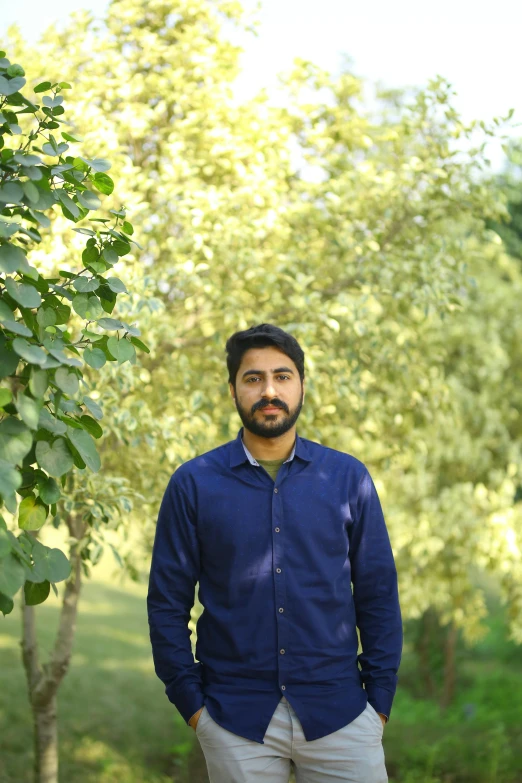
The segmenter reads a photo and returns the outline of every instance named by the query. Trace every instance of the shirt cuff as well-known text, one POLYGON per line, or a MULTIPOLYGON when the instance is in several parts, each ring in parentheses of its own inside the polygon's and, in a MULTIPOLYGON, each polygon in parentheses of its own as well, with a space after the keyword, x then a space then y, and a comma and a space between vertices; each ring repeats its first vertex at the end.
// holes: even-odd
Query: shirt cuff
POLYGON ((368 701, 375 710, 376 712, 381 713, 386 717, 388 722, 391 711, 394 694, 388 690, 369 683, 364 686, 367 693, 368 701))
POLYGON ((204 695, 200 687, 195 683, 189 685, 180 692, 172 693, 167 690, 167 695, 169 699, 175 706, 187 724, 192 716, 204 705, 204 695))

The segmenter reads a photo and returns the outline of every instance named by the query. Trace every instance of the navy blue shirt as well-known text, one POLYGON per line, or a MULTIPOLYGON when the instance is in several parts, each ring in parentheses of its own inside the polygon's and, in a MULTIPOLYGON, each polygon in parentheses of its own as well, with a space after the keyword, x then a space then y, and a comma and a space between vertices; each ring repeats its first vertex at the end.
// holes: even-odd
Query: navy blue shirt
POLYGON ((354 457, 296 435, 293 457, 281 465, 275 482, 262 467, 250 461, 244 447, 241 428, 236 439, 182 464, 171 477, 161 503, 154 542, 147 603, 151 642, 156 673, 166 686, 166 694, 187 722, 204 704, 217 724, 238 735, 260 743, 282 695, 293 705, 308 741, 328 735, 353 721, 370 702, 377 712, 390 716, 402 647, 402 628, 396 570, 379 498, 367 467, 354 457), (197 623, 196 662, 192 653, 188 625, 197 582, 203 611, 197 623), (358 655, 358 627, 363 651, 358 655))

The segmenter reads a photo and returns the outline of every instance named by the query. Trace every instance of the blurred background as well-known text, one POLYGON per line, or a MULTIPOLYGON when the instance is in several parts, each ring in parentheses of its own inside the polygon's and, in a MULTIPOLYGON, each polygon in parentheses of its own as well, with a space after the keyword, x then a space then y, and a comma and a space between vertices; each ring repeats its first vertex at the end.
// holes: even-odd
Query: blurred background
MULTIPOLYGON (((383 735, 391 783, 522 783, 522 772, 522 101, 518 80, 522 9, 509 2, 339 2, 200 0, 56 0, 49 9, 27 0, 1 8, 0 45, 12 62, 23 64, 30 85, 46 79, 69 82, 63 107, 82 154, 110 159, 116 186, 103 208, 126 207, 140 246, 114 267, 130 293, 117 302, 120 316, 137 325, 150 350, 137 363, 103 367, 93 376, 91 397, 103 405, 102 472, 89 477, 64 506, 64 513, 89 520, 81 551, 83 583, 71 666, 59 693, 60 780, 78 783, 205 783, 206 769, 195 735, 169 703, 153 671, 145 604, 151 548, 159 505, 169 477, 179 464, 236 436, 240 423, 228 393, 223 347, 231 332, 268 320, 294 333, 305 350, 308 389, 298 433, 354 455, 368 466, 379 492, 398 566, 406 642, 392 718, 383 735)), ((0 782, 32 782, 32 725, 20 652, 21 618, 18 608, 0 621, 0 782)), ((80 268, 82 240, 59 215, 30 260, 44 272, 80 268)), ((51 654, 59 621, 63 584, 58 594, 36 608, 40 656, 51 654)), ((40 540, 68 551, 68 531, 59 518, 41 530, 40 540)), ((202 607, 196 601, 191 620, 192 640, 202 607)))

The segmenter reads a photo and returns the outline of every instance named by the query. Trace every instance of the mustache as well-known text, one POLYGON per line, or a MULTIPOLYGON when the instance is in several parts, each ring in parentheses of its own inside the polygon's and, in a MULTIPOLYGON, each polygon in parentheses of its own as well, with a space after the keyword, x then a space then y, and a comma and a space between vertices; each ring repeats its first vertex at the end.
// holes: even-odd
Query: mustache
POLYGON ((265 400, 261 400, 252 406, 252 415, 258 410, 267 407, 275 407, 283 409, 288 414, 288 406, 282 401, 277 398, 273 398, 275 399, 269 401, 265 400))

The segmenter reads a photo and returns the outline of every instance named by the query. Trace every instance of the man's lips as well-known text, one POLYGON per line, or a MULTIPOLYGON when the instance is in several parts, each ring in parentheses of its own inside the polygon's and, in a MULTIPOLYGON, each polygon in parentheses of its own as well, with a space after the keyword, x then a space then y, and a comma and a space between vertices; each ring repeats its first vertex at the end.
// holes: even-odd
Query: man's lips
POLYGON ((269 413, 273 413, 282 410, 281 408, 277 407, 264 407, 260 409, 262 412, 269 413))

